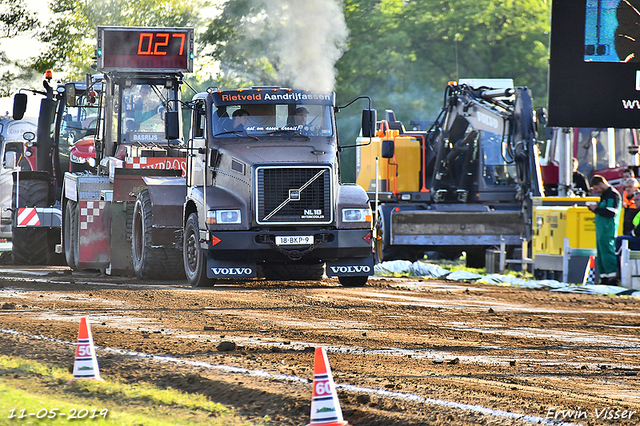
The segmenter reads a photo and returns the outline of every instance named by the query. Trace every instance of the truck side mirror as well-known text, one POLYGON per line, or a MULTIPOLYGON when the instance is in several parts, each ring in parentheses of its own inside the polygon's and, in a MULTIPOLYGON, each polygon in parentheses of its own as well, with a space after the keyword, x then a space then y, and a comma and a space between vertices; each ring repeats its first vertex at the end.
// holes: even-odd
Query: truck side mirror
POLYGON ((393 158, 394 154, 394 140, 382 140, 381 151, 381 157, 384 158, 393 158))
POLYGON ((377 119, 377 111, 374 109, 364 109, 362 115, 362 137, 375 137, 375 127, 377 119))
POLYGON ((69 107, 75 107, 76 105, 76 95, 75 84, 73 83, 68 83, 66 84, 65 85, 64 92, 66 92, 66 105, 69 107))
POLYGON ((5 154, 5 161, 4 168, 7 169, 13 169, 16 167, 17 163, 17 152, 13 151, 7 151, 5 154))
POLYGON ((168 140, 174 140, 180 138, 179 124, 179 118, 178 111, 167 111, 165 114, 165 138, 168 140))
POLYGON ((13 116, 14 120, 20 120, 23 118, 26 111, 27 101, 27 93, 18 93, 14 95, 13 112, 13 116))

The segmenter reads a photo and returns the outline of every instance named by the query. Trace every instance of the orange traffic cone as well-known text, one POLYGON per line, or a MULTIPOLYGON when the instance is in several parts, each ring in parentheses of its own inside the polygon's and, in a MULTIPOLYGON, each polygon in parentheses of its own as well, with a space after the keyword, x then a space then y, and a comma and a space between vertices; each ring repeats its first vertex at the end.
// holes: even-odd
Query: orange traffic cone
POLYGON ((73 377, 67 384, 79 379, 86 379, 101 380, 94 344, 89 324, 86 317, 82 317, 81 320, 78 335, 73 372, 73 377))
POLYGON ((583 279, 582 285, 594 285, 595 283, 595 256, 590 256, 586 266, 585 273, 583 279))
POLYGON ((334 383, 325 348, 321 347, 316 347, 315 352, 313 389, 311 406, 310 423, 306 426, 351 426, 348 422, 343 420, 342 413, 334 383))

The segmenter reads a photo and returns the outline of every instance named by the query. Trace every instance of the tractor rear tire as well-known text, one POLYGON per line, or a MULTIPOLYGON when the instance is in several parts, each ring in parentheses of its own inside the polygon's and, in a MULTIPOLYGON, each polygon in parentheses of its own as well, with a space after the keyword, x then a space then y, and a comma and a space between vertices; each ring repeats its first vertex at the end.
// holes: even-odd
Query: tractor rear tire
POLYGON ((160 280, 175 280, 184 278, 184 270, 181 250, 175 248, 165 247, 154 247, 152 244, 153 221, 152 212, 152 206, 149 191, 145 189, 139 193, 134 208, 132 230, 132 254, 133 266, 136 276, 141 279, 160 280))
MULTIPOLYGON (((47 207, 49 196, 49 184, 47 181, 38 179, 21 179, 19 183, 19 199, 14 207, 14 218, 12 226, 12 259, 14 264, 33 265, 46 265, 50 263, 54 249, 54 244, 50 243, 49 232, 49 228, 45 227, 17 227, 17 222, 18 208, 27 207, 47 207)), ((12 199, 16 201, 16 186, 14 183, 12 199)))

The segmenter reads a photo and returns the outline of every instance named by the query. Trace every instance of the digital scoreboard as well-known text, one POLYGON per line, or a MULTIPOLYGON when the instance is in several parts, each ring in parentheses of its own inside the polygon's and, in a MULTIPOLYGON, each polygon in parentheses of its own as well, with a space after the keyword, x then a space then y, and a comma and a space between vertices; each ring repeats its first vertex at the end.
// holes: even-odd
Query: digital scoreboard
POLYGON ((183 72, 192 72, 194 55, 194 28, 158 28, 136 27, 103 27, 99 26, 97 36, 97 71, 104 72, 116 70, 123 72, 136 71, 183 72))
POLYGON ((548 124, 555 127, 640 128, 640 0, 552 0, 549 75, 548 124))

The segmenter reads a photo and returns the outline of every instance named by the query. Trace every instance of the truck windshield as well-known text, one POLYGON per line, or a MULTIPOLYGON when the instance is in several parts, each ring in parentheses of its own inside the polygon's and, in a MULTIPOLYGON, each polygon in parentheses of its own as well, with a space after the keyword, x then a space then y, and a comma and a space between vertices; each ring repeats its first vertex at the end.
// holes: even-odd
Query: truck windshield
POLYGON ((268 137, 288 137, 333 136, 333 110, 330 105, 280 104, 247 104, 245 105, 230 105, 218 107, 213 113, 213 133, 215 137, 230 138, 246 135, 263 138, 268 137))
MULTIPOLYGON (((68 146, 72 145, 77 141, 87 136, 95 135, 97 123, 97 104, 92 105, 79 105, 72 107, 65 106, 64 109, 60 126, 61 135, 62 135, 61 141, 66 141, 68 146)), ((79 98, 80 101, 84 101, 84 98, 79 98)))
POLYGON ((69 160, 71 147, 84 140, 89 141, 93 144, 93 140, 96 134, 96 129, 98 121, 98 103, 89 103, 86 96, 77 97, 75 106, 68 106, 64 104, 61 116, 59 131, 59 145, 58 147, 62 171, 69 170, 69 160))
POLYGON ((124 88, 122 92, 122 112, 123 116, 122 137, 123 142, 128 143, 141 142, 166 143, 164 123, 165 113, 168 103, 167 101, 175 98, 173 91, 160 85, 146 84, 135 84, 130 87, 124 88))

